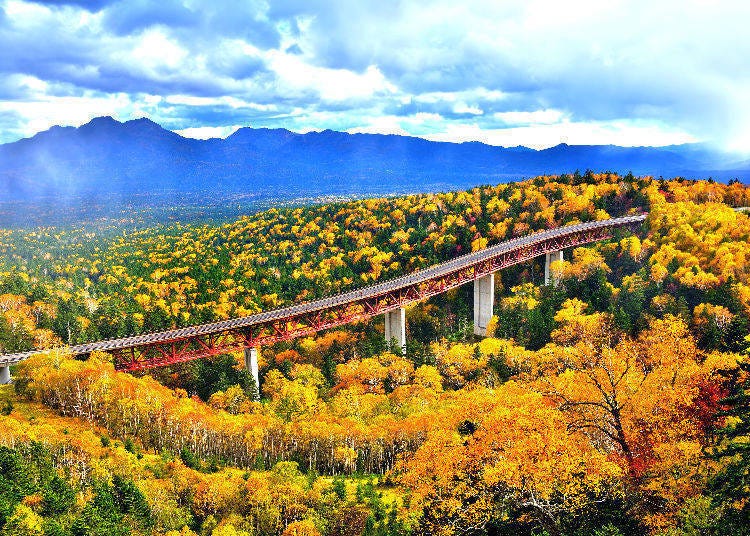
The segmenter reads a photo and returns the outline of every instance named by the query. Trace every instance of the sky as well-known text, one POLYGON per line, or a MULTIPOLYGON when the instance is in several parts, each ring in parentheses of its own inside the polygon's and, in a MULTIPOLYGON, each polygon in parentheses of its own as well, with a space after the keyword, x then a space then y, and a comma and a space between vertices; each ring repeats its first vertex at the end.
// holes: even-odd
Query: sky
POLYGON ((721 149, 750 154, 750 2, 696 0, 496 1, 294 0, 269 2, 257 0, 75 0, 39 1, 0 0, 0 143, 14 141, 55 125, 80 125, 97 116, 110 115, 120 120, 145 117, 190 138, 224 137, 241 126, 286 128, 300 132, 329 129, 352 132, 395 133, 446 141, 480 141, 495 145, 543 148, 563 143, 635 146, 704 142, 721 149))

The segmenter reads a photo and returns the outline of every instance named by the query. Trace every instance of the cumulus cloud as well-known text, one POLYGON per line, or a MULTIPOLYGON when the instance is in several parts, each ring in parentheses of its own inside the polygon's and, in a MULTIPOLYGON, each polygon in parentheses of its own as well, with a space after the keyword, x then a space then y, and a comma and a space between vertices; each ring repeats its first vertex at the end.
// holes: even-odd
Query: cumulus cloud
POLYGON ((233 133, 241 127, 241 125, 231 125, 233 126, 211 127, 193 127, 175 130, 175 132, 185 137, 198 139, 225 138, 233 133))
POLYGON ((740 1, 674 0, 573 0, 563 3, 546 0, 499 2, 438 0, 430 4, 395 0, 213 1, 174 0, 48 1, 0 0, 0 141, 11 141, 56 123, 80 124, 103 112, 125 119, 145 115, 170 128, 192 136, 222 135, 237 125, 284 127, 297 130, 332 128, 354 132, 400 133, 453 141, 476 140, 505 145, 549 146, 560 142, 656 145, 703 140, 727 149, 750 151, 750 40, 743 25, 750 19, 750 5, 740 1))

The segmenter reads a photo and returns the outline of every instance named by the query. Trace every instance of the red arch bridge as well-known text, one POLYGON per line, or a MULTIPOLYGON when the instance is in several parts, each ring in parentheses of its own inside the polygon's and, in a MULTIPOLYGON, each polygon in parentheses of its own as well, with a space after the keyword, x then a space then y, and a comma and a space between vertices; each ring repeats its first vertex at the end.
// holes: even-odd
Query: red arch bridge
MULTIPOLYGON (((545 254, 545 284, 553 283, 550 262, 562 259, 563 249, 612 238, 617 230, 636 230, 648 216, 641 214, 550 229, 517 238, 387 281, 325 298, 234 319, 117 339, 99 341, 72 346, 68 350, 74 355, 85 355, 95 351, 108 352, 114 356, 117 369, 130 371, 162 366, 244 350, 248 368, 257 379, 257 347, 293 339, 379 315, 385 314, 385 335, 388 341, 394 340, 404 350, 406 341, 404 307, 473 281, 474 285, 474 329, 476 334, 482 336, 492 315, 494 302, 494 272, 545 254)), ((34 355, 37 351, 0 355, 0 383, 10 382, 9 366, 34 355)))

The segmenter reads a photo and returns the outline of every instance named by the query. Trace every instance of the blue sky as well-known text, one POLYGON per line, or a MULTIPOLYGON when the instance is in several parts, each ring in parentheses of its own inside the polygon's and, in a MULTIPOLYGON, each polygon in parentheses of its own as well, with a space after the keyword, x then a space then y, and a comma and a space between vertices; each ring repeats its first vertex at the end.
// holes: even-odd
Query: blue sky
POLYGON ((55 124, 79 125, 98 115, 111 115, 121 120, 146 116, 170 129, 192 137, 226 136, 239 126, 282 127, 297 131, 329 129, 357 132, 399 133, 453 141, 477 140, 497 145, 545 147, 564 142, 575 144, 662 145, 703 140, 724 149, 750 152, 750 2, 674 0, 582 1, 464 1, 404 2, 392 0, 294 0, 277 2, 210 0, 100 0, 38 1, 0 0, 0 142, 15 141, 55 124))

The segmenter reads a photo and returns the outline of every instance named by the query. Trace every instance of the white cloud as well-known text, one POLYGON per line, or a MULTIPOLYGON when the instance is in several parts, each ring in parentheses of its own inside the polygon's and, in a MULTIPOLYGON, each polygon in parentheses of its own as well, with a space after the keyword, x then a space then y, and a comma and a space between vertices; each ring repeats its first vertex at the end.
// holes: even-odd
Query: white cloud
POLYGON ((457 114, 483 115, 483 110, 476 106, 466 104, 465 102, 457 102, 453 107, 453 112, 457 114))
POLYGON ((159 29, 151 29, 144 32, 139 38, 137 44, 131 53, 132 58, 147 69, 154 70, 165 69, 177 69, 183 64, 188 55, 188 51, 173 40, 167 37, 163 31, 159 29))
POLYGON ((258 4, 223 16, 228 4, 208 7, 190 3, 200 16, 171 15, 171 3, 159 9, 122 2, 95 14, 75 6, 51 7, 19 0, 0 0, 4 12, 0 23, 0 90, 4 124, 0 123, 0 142, 55 124, 82 124, 95 115, 108 114, 125 119, 141 114, 197 136, 216 131, 205 125, 264 124, 300 129, 399 132, 450 140, 475 139, 506 145, 550 146, 564 139, 569 143, 666 144, 700 138, 731 149, 750 151, 750 36, 744 27, 750 18, 750 3, 689 0, 572 0, 566 3, 549 0, 495 2, 438 0, 427 9, 421 3, 384 3, 378 0, 258 4), (129 31, 113 31, 111 22, 119 13, 121 26, 129 31))
POLYGON ((539 110, 531 112, 523 111, 501 112, 497 112, 493 114, 494 118, 498 119, 504 123, 510 125, 549 124, 559 123, 565 117, 564 113, 558 110, 539 110))
POLYGON ((213 138, 226 138, 240 128, 243 125, 233 125, 229 126, 209 127, 194 127, 183 129, 173 131, 184 137, 199 139, 203 140, 213 138))
POLYGON ((508 98, 509 95, 501 91, 495 90, 489 90, 483 87, 471 87, 471 88, 449 92, 443 91, 433 91, 421 92, 413 95, 413 99, 417 102, 432 104, 444 102, 452 103, 458 101, 476 101, 481 100, 493 102, 501 101, 508 98))
POLYGON ((360 124, 356 127, 347 129, 348 132, 394 134, 420 136, 430 140, 461 143, 471 141, 477 141, 491 145, 509 147, 521 145, 537 149, 543 149, 563 143, 574 145, 585 145, 608 144, 623 146, 664 146, 701 141, 684 132, 653 123, 625 121, 599 122, 573 122, 565 120, 557 123, 541 123, 505 128, 483 128, 475 123, 455 123, 437 114, 418 113, 408 117, 394 116, 360 116, 360 124))
POLYGON ((296 55, 275 51, 271 51, 268 55, 267 61, 269 66, 278 77, 278 89, 281 94, 288 92, 304 93, 308 91, 316 91, 324 101, 340 101, 365 98, 381 93, 395 93, 398 89, 385 78, 381 71, 377 67, 372 65, 367 67, 364 72, 358 73, 345 69, 333 69, 320 67, 308 64, 303 59, 296 55))
POLYGON ((532 148, 541 149, 564 143, 572 145, 585 145, 608 144, 623 146, 661 146, 697 142, 696 138, 684 132, 668 129, 658 125, 633 124, 627 121, 614 121, 610 122, 564 122, 553 124, 516 127, 501 129, 483 129, 475 124, 447 124, 443 133, 424 135, 428 140, 461 142, 470 141, 478 141, 489 144, 508 147, 521 145, 532 148))
POLYGON ((503 106, 490 109, 477 104, 488 115, 497 112, 519 112, 536 109, 558 109, 577 122, 640 121, 657 122, 699 138, 730 145, 736 142, 732 127, 746 122, 747 104, 737 95, 746 92, 750 71, 750 37, 745 27, 750 17, 750 3, 737 1, 718 2, 665 0, 574 1, 566 3, 544 0, 487 3, 478 1, 452 2, 448 0, 431 4, 430 10, 417 2, 387 9, 372 8, 366 25, 351 26, 350 21, 364 9, 357 3, 338 4, 336 15, 316 22, 311 29, 317 32, 310 42, 320 63, 334 65, 377 64, 386 76, 417 103, 454 102, 458 93, 480 86, 503 93, 503 106))
POLYGON ((2 5, 4 10, 7 15, 17 20, 20 25, 33 25, 34 20, 51 15, 51 10, 45 6, 33 3, 24 2, 16 0, 9 0, 2 5))
POLYGON ((25 91, 27 95, 43 95, 49 90, 49 84, 45 81, 40 79, 35 76, 31 76, 23 74, 15 75, 9 76, 7 81, 15 85, 19 88, 25 91))
POLYGON ((232 96, 210 97, 206 97, 186 95, 170 95, 163 99, 168 104, 192 106, 200 107, 201 106, 219 106, 221 105, 236 109, 245 108, 261 111, 272 112, 277 110, 277 106, 273 104, 260 104, 246 101, 232 96))
POLYGON ((382 116, 380 117, 375 117, 367 118, 366 125, 364 125, 348 129, 347 132, 352 133, 385 134, 406 135, 410 135, 410 133, 401 126, 401 118, 394 116, 382 116))
POLYGON ((129 119, 133 117, 134 106, 127 94, 121 93, 113 95, 99 96, 89 94, 79 97, 64 97, 54 96, 20 102, 0 102, 0 112, 13 112, 21 118, 19 129, 23 136, 29 136, 55 125, 74 126, 80 126, 95 117, 109 115, 119 119, 129 119))

